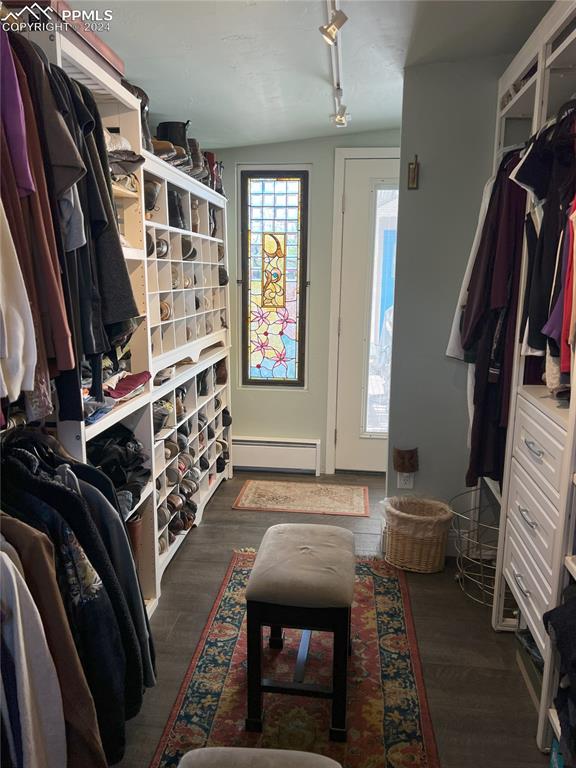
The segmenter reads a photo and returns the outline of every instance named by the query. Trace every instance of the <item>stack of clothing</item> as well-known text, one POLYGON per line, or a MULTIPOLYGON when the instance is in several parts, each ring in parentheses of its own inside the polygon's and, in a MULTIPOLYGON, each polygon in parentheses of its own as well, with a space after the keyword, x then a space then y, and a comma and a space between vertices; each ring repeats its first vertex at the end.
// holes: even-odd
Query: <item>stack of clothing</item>
POLYGON ((13 401, 24 391, 28 420, 40 420, 54 411, 50 380, 56 379, 61 420, 82 420, 79 368, 84 357, 92 368, 91 394, 98 399, 102 397, 102 356, 133 331, 138 310, 134 299, 120 239, 112 197, 110 172, 102 121, 92 93, 58 67, 49 64, 42 50, 20 35, 0 30, 0 161, 2 168, 0 191, 0 241, 2 247, 0 305, 9 308, 4 317, 6 348, 0 356, 0 396, 13 401))
POLYGON ((122 423, 118 423, 89 442, 87 448, 89 461, 109 478, 114 488, 118 507, 124 519, 128 518, 131 512, 140 500, 143 491, 149 481, 151 475, 150 458, 145 452, 142 444, 136 437, 132 431, 122 423))
POLYGON ((125 721, 140 712, 144 688, 156 685, 154 649, 135 565, 114 489, 109 479, 96 468, 69 459, 54 439, 26 427, 5 433, 2 444, 4 482, 2 490, 0 524, 0 567, 2 598, 2 681, 6 696, 1 708, 2 766, 39 765, 57 768, 104 768, 121 760, 125 749, 125 721))

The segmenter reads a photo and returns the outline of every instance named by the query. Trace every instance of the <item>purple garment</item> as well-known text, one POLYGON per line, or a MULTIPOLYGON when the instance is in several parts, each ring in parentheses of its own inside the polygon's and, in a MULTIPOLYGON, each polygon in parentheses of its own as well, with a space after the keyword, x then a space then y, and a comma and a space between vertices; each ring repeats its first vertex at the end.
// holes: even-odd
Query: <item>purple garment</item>
POLYGON ((568 230, 565 229, 562 250, 562 260, 561 287, 559 295, 548 320, 542 329, 542 333, 546 336, 555 340, 560 347, 563 322, 564 300, 566 277, 570 248, 570 239, 568 230))
POLYGON ((23 106, 11 49, 6 31, 0 27, 0 115, 5 132, 10 156, 12 160, 19 196, 24 197, 36 191, 30 168, 27 151, 26 131, 23 106))

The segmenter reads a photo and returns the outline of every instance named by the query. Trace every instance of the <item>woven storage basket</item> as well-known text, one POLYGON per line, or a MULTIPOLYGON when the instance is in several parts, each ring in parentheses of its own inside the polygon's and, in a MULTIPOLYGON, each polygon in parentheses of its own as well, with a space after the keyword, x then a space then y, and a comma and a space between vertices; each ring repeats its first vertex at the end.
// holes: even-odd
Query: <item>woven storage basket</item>
POLYGON ((412 497, 392 497, 385 500, 386 534, 386 545, 385 558, 387 562, 404 570, 426 573, 441 571, 444 567, 447 539, 453 512, 447 505, 437 501, 412 497))

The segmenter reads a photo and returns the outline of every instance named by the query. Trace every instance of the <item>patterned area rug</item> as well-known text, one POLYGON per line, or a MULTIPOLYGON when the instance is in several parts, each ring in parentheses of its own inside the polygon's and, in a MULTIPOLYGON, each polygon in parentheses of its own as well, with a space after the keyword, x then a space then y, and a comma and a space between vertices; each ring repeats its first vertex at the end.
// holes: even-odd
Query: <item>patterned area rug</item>
POLYGON ((248 480, 244 484, 239 495, 233 505, 233 509, 269 512, 293 512, 315 514, 358 516, 370 516, 368 489, 366 486, 358 486, 301 482, 248 480))
MULTIPOLYGON (((175 768, 184 752, 203 746, 235 746, 294 749, 324 754, 341 763, 344 768, 440 768, 427 704, 405 576, 382 560, 374 558, 357 558, 355 598, 352 623, 353 653, 349 670, 348 739, 345 744, 329 741, 330 704, 328 700, 269 694, 264 694, 264 726, 262 734, 246 733, 244 729, 246 710, 246 647, 244 590, 255 556, 254 552, 236 552, 234 556, 179 693, 150 768, 175 768)), ((330 684, 332 635, 315 632, 312 636, 306 681, 330 684)), ((295 662, 300 632, 287 629, 284 651, 265 650, 266 671, 278 678, 291 677, 295 662)))

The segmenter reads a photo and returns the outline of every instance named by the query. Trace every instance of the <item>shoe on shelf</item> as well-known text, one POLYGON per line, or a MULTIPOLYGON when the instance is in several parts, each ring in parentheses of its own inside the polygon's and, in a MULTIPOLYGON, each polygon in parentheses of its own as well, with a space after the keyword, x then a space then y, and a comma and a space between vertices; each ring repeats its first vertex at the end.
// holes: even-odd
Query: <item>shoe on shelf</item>
POLYGON ((193 165, 190 175, 196 178, 204 173, 204 162, 202 152, 201 153, 199 142, 193 138, 187 140, 187 141, 190 152, 193 165))
POLYGON ((219 283, 219 287, 223 287, 227 285, 229 281, 229 277, 227 271, 224 266, 218 266, 219 283))
POLYGON ((189 120, 185 122, 179 121, 163 121, 158 124, 156 130, 156 135, 158 139, 167 141, 182 148, 186 151, 188 148, 187 129, 190 122, 189 120))
POLYGON ((208 379, 207 381, 208 373, 208 369, 205 369, 197 375, 196 384, 197 382, 197 395, 203 397, 208 395, 208 379))
POLYGON ((170 226, 180 229, 185 229, 185 219, 182 204, 182 196, 175 190, 168 190, 168 204, 169 220, 170 226))
POLYGON ((170 245, 166 239, 159 236, 156 241, 156 256, 158 259, 162 259, 166 257, 170 250, 170 245))
POLYGON ((195 198, 191 198, 191 227, 193 232, 198 233, 200 226, 199 201, 195 198))
POLYGON ((170 520, 171 514, 169 510, 165 505, 166 504, 161 504, 157 510, 157 515, 158 525, 160 528, 166 526, 170 520))
POLYGON ((231 426, 232 422, 232 418, 230 414, 229 410, 227 407, 223 409, 222 414, 222 423, 224 427, 228 427, 231 426))
POLYGON ((175 457, 179 453, 179 449, 177 444, 172 440, 167 440, 164 442, 165 458, 170 459, 175 457))
POLYGON ((216 384, 221 385, 226 384, 228 379, 226 360, 222 359, 214 365, 215 377, 216 384))
POLYGON ((204 471, 208 470, 210 465, 208 460, 206 456, 202 456, 201 455, 199 465, 200 463, 200 468, 204 471))
POLYGON ((146 179, 144 182, 144 195, 145 209, 147 212, 151 212, 155 210, 162 186, 160 182, 154 180, 146 179))
POLYGON ((154 154, 161 159, 167 161, 171 159, 176 156, 176 151, 174 146, 171 142, 159 139, 152 137, 152 143, 154 154))

